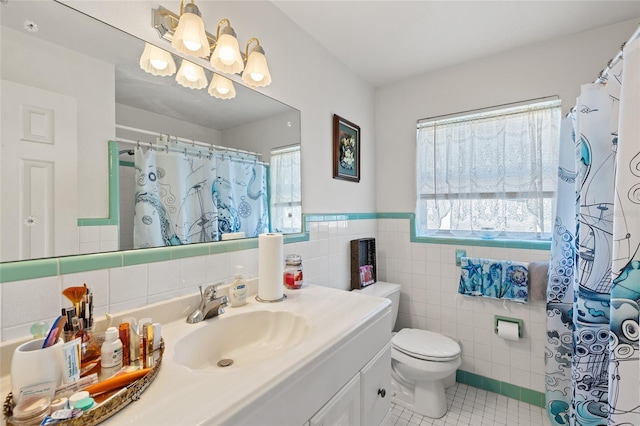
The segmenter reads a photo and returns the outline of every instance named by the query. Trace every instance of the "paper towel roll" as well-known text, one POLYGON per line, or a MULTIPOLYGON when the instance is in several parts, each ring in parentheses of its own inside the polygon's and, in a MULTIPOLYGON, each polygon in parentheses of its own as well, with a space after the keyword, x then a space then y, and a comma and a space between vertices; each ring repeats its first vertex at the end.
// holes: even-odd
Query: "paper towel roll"
POLYGON ((498 336, 507 340, 515 341, 519 340, 519 324, 511 322, 503 321, 498 321, 498 336))
POLYGON ((283 295, 283 235, 275 233, 269 233, 265 234, 260 234, 258 238, 259 246, 259 263, 258 298, 265 301, 273 301, 282 299, 283 295))

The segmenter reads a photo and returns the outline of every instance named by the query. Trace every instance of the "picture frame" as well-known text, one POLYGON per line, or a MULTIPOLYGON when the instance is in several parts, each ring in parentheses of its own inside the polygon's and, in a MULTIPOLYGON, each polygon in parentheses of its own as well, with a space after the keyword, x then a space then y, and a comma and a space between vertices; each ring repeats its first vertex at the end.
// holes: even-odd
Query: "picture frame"
POLYGON ((360 148, 360 127, 352 122, 334 114, 333 117, 333 178, 356 182, 360 182, 360 159, 361 155, 360 148))

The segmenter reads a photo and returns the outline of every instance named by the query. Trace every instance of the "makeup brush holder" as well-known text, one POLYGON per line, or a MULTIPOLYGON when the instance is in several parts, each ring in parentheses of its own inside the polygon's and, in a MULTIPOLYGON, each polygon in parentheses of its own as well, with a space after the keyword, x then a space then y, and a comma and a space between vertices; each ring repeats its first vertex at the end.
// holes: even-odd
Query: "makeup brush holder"
POLYGON ((10 378, 12 391, 16 403, 20 402, 23 396, 27 396, 35 394, 42 394, 52 398, 55 392, 55 388, 61 383, 63 360, 62 346, 64 342, 61 338, 58 342, 46 348, 42 348, 45 338, 28 341, 17 347, 12 355, 10 378))

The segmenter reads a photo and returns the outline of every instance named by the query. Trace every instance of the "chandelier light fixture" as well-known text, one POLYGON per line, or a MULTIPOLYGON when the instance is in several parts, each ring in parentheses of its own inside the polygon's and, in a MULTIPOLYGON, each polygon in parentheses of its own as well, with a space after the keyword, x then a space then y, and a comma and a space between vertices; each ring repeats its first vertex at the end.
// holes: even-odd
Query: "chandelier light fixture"
POLYGON ((185 5, 183 0, 180 6, 180 15, 177 26, 173 35, 171 43, 173 48, 180 53, 198 57, 207 57, 210 53, 209 43, 206 34, 203 20, 202 20, 200 11, 193 1, 185 5))
POLYGON ((171 54, 165 50, 146 42, 145 47, 140 59, 140 67, 145 71, 156 76, 172 76, 176 71, 176 66, 173 58, 171 54))
POLYGON ((218 70, 225 73, 234 74, 242 72, 244 68, 243 60, 240 52, 236 34, 229 22, 226 18, 220 21, 217 27, 216 40, 215 45, 210 60, 211 65, 218 70))
POLYGON ((187 60, 184 58, 176 75, 176 81, 183 86, 192 89, 201 89, 207 86, 207 78, 202 67, 187 60))
POLYGON ((231 80, 219 74, 214 73, 210 84, 208 90, 208 92, 210 95, 220 99, 231 99, 235 98, 236 94, 235 88, 231 80))
POLYGON ((245 53, 240 51, 237 36, 228 19, 224 18, 219 21, 215 37, 205 31, 205 26, 199 10, 193 0, 185 5, 185 0, 181 0, 179 16, 161 6, 153 10, 153 25, 159 33, 160 37, 170 42, 173 48, 179 53, 196 57, 209 59, 210 64, 218 71, 229 74, 240 74, 244 83, 253 87, 265 87, 271 83, 271 77, 268 67, 265 52, 257 38, 250 38, 246 45, 245 53), (256 44, 249 50, 252 43, 256 44))
POLYGON ((257 38, 252 38, 247 42, 245 52, 246 64, 242 76, 242 80, 248 85, 255 87, 261 87, 268 86, 271 82, 271 76, 267 64, 265 53, 257 38), (256 43, 249 54, 249 47, 252 42, 256 43))

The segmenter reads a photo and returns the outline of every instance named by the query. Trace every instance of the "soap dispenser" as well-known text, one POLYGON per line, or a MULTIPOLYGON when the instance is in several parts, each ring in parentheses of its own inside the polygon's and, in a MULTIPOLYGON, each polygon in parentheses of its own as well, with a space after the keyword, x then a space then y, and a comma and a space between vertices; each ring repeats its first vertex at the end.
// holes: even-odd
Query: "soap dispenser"
POLYGON ((229 298, 231 307, 238 307, 242 306, 246 304, 247 288, 242 272, 243 267, 239 265, 236 268, 236 272, 233 283, 231 285, 229 292, 229 298))

